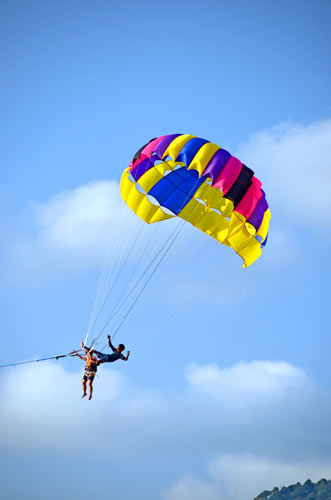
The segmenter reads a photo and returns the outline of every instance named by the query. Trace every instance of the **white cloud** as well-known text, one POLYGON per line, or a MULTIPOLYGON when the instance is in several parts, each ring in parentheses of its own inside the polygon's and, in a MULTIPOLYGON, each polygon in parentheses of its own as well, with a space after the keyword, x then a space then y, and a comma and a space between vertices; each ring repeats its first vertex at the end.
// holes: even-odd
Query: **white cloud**
POLYGON ((93 182, 70 191, 57 194, 35 208, 36 233, 34 239, 29 242, 33 251, 38 255, 44 254, 46 260, 50 256, 67 259, 71 266, 81 263, 88 268, 96 262, 100 264, 107 250, 111 247, 118 252, 113 258, 119 258, 119 249, 127 243, 140 227, 140 221, 128 208, 121 199, 119 184, 115 181, 102 180, 93 182))
POLYGON ((155 457, 193 457, 202 464, 209 463, 205 476, 187 472, 159 494, 166 500, 248 500, 263 490, 309 479, 315 480, 330 476, 331 467, 329 422, 331 417, 330 398, 326 391, 322 391, 300 368, 282 361, 254 361, 240 363, 223 370, 216 365, 192 366, 186 370, 187 387, 179 391, 161 391, 153 389, 139 389, 113 367, 102 366, 99 370, 92 401, 81 399, 81 371, 74 373, 66 371, 59 362, 47 362, 36 365, 25 365, 6 370, 0 380, 1 411, 0 416, 0 448, 17 454, 38 451, 54 452, 58 454, 83 453, 86 446, 86 436, 90 436, 97 445, 98 455, 107 454, 108 459, 118 459, 122 456, 147 457, 150 461, 155 457))
POLYGON ((253 165, 258 177, 262 179, 272 211, 275 210, 280 211, 288 217, 310 228, 316 226, 329 225, 331 220, 330 190, 331 186, 331 162, 330 158, 331 138, 331 120, 322 120, 306 125, 291 123, 278 125, 271 129, 254 134, 244 143, 240 145, 236 153, 240 159, 249 165, 253 165))
POLYGON ((110 230, 115 223, 123 205, 119 193, 119 185, 116 181, 95 181, 70 191, 64 192, 54 196, 44 203, 37 207, 37 216, 40 227, 40 236, 47 245, 74 252, 85 252, 87 248, 98 251, 100 245, 104 247, 105 241, 111 232, 110 230))
MULTIPOLYGON (((25 217, 25 222, 28 227, 29 236, 10 241, 9 250, 18 263, 24 268, 33 270, 54 267, 54 269, 83 267, 87 269, 101 264, 107 252, 111 263, 119 266, 128 259, 132 262, 140 260, 145 264, 149 257, 152 258, 168 244, 168 238, 175 234, 180 220, 165 221, 160 224, 146 224, 121 200, 119 183, 112 180, 99 180, 55 195, 43 203, 34 205, 25 217)), ((187 248, 187 240, 192 238, 192 233, 184 232, 178 247, 187 248)))
POLYGON ((18 226, 21 233, 9 239, 6 250, 7 260, 4 272, 8 269, 10 273, 40 274, 46 274, 83 268, 89 269, 101 264, 110 240, 118 237, 117 232, 120 221, 125 221, 130 235, 130 230, 135 221, 120 198, 118 182, 112 181, 95 181, 70 191, 66 191, 56 194, 43 203, 36 204, 25 211, 23 228, 18 226))
POLYGON ((280 439, 284 441, 284 453, 290 449, 296 449, 299 454, 303 436, 310 434, 315 452, 323 454, 329 440, 325 427, 330 414, 327 395, 323 396, 310 378, 299 368, 284 362, 254 361, 250 363, 241 363, 227 369, 221 369, 214 365, 188 367, 186 378, 188 384, 184 390, 170 393, 152 390, 138 390, 122 375, 115 370, 105 366, 99 370, 100 376, 95 381, 95 392, 92 402, 80 399, 81 391, 80 373, 74 374, 66 371, 60 364, 48 362, 36 365, 25 365, 7 370, 0 380, 0 395, 2 403, 0 422, 3 431, 0 440, 0 444, 4 447, 63 449, 80 449, 84 444, 81 440, 87 418, 96 440, 100 439, 100 450, 108 448, 108 438, 104 436, 106 422, 110 413, 113 428, 117 430, 116 434, 111 436, 114 453, 124 431, 132 445, 133 453, 144 453, 152 447, 163 453, 182 453, 186 442, 194 453, 216 453, 220 446, 224 452, 232 453, 243 439, 242 451, 253 453, 278 447, 280 439), (83 410, 85 418, 80 418, 83 410))
POLYGON ((163 500, 199 500, 203 498, 213 500, 243 500, 252 499, 264 490, 271 490, 275 487, 279 488, 300 482, 304 483, 308 478, 315 482, 322 478, 331 479, 331 461, 304 461, 290 462, 286 460, 280 461, 248 455, 231 455, 223 454, 209 462, 207 478, 202 479, 193 475, 185 475, 181 477, 160 494, 163 500))
POLYGON ((210 364, 205 366, 193 365, 189 367, 186 373, 186 378, 193 388, 210 396, 216 398, 246 405, 251 402, 256 403, 256 398, 263 397, 263 404, 270 398, 283 397, 288 390, 309 386, 311 382, 302 370, 286 362, 264 361, 253 361, 249 363, 242 362, 235 365, 228 369, 221 369, 215 364, 210 364))
POLYGON ((171 486, 161 493, 162 500, 225 500, 224 496, 216 484, 202 480, 192 475, 187 474, 179 479, 171 486))

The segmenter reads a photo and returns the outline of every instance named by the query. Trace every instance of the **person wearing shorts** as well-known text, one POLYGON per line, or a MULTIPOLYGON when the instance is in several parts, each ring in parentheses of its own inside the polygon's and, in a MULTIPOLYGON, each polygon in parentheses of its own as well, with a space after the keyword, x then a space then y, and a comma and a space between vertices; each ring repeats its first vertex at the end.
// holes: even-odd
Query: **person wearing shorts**
POLYGON ((82 381, 83 393, 82 398, 84 398, 87 394, 86 390, 87 386, 87 381, 89 388, 89 400, 93 399, 92 398, 93 387, 93 383, 97 370, 97 366, 101 363, 91 352, 87 352, 85 357, 80 355, 77 351, 73 351, 78 357, 86 362, 84 376, 83 374, 82 381))

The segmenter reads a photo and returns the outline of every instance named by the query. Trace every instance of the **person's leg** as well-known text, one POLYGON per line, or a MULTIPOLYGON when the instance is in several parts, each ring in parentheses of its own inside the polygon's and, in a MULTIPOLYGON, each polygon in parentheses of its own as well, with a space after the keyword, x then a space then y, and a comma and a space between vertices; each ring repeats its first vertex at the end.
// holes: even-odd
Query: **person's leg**
POLYGON ((93 378, 90 377, 89 380, 89 398, 87 399, 91 400, 92 399, 93 385, 93 378))
POLYGON ((86 377, 84 376, 82 380, 83 393, 82 397, 83 399, 86 395, 86 377))
POLYGON ((92 355, 93 353, 97 355, 101 354, 103 354, 98 351, 93 349, 91 351, 91 348, 84 345, 82 341, 81 344, 82 349, 84 349, 86 353, 90 352, 92 355))

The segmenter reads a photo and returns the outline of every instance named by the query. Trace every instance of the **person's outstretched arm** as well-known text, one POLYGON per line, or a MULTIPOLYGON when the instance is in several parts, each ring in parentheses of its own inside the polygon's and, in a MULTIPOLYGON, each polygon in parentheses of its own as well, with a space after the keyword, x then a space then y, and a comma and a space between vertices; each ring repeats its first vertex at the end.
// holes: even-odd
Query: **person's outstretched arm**
POLYGON ((109 334, 107 337, 108 338, 108 342, 109 346, 112 350, 114 353, 116 350, 116 349, 111 342, 111 338, 109 334))
POLYGON ((90 348, 86 347, 83 342, 82 340, 81 344, 82 350, 83 348, 86 353, 90 351, 90 348))
POLYGON ((73 353, 75 353, 75 355, 79 357, 81 359, 85 361, 87 361, 87 358, 80 355, 77 351, 73 351, 73 353))

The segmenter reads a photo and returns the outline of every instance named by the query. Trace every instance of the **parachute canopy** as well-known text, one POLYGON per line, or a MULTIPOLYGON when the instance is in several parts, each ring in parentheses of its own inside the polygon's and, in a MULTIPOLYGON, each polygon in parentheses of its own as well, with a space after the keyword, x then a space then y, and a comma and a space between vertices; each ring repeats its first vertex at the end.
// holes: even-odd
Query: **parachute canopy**
POLYGON ((261 181, 256 178, 253 171, 224 149, 206 140, 187 134, 172 134, 153 139, 136 153, 128 168, 123 172, 121 183, 121 197, 136 214, 147 223, 152 223, 178 216, 214 238, 223 244, 232 247, 244 261, 244 267, 248 267, 260 256, 267 241, 270 213, 261 181))

